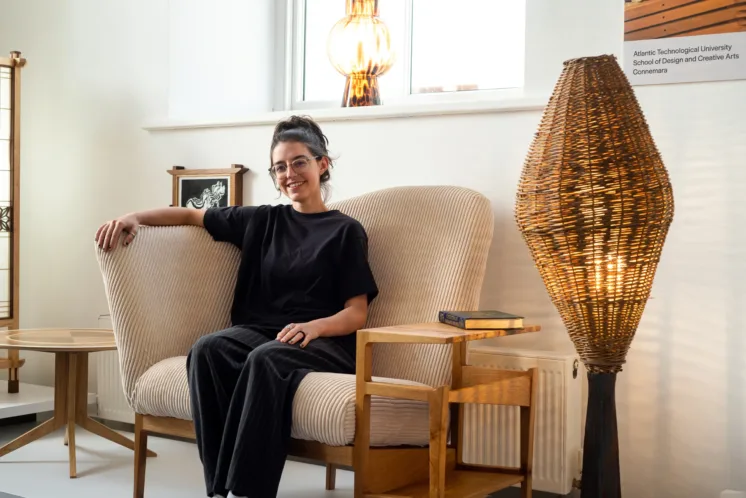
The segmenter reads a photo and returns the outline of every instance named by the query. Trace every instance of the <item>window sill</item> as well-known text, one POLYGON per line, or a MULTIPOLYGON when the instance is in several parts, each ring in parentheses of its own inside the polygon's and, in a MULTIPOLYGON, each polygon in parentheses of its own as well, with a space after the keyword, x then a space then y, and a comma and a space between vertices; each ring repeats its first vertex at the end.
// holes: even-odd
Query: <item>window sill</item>
POLYGON ((284 118, 296 114, 310 115, 318 122, 326 122, 405 118, 425 116, 446 116, 470 114, 488 114, 492 113, 542 111, 550 98, 543 97, 525 97, 500 100, 494 100, 438 103, 350 108, 314 109, 268 112, 242 118, 221 120, 176 120, 172 119, 156 120, 146 123, 142 129, 153 132, 175 130, 238 127, 273 125, 284 118))

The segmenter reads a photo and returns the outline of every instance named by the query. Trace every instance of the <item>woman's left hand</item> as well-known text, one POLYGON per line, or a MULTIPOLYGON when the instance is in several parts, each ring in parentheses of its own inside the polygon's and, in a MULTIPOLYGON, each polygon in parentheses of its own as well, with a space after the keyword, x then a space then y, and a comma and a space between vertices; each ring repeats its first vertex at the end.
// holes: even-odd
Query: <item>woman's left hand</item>
POLYGON ((312 322, 306 322, 308 323, 294 324, 290 324, 277 334, 277 340, 291 344, 297 344, 300 340, 300 347, 303 348, 307 346, 309 342, 320 337, 320 327, 312 322))

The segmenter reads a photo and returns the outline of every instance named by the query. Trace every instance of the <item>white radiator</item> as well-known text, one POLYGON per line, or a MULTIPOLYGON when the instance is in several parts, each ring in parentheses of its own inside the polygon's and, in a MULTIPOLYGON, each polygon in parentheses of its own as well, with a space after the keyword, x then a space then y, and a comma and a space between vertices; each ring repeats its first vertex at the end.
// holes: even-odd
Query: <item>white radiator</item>
MULTIPOLYGON (((581 441, 581 369, 576 355, 538 351, 508 349, 492 347, 470 347, 467 359, 468 365, 511 370, 524 370, 536 367, 539 371, 539 384, 534 439, 533 490, 565 495, 571 492, 573 479, 579 477, 581 441)), ((464 408, 464 451, 463 456, 465 463, 515 467, 519 465, 519 407, 467 404, 464 408)))
MULTIPOLYGON (((98 409, 98 418, 134 424, 135 418, 134 412, 129 406, 125 397, 120 372, 120 365, 117 351, 107 351, 97 353, 95 369, 96 373, 98 409)), ((102 315, 99 319, 98 327, 111 329, 112 325, 109 315, 102 315)))

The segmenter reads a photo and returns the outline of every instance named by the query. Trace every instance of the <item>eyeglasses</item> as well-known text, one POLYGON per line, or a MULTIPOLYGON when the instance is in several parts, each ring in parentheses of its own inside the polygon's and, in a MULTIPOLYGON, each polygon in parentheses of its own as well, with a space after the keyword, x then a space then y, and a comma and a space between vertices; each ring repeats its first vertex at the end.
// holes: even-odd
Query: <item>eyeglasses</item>
MULTIPOLYGON (((318 160, 322 156, 310 157, 304 157, 306 156, 297 158, 289 163, 289 167, 291 167, 296 174, 302 173, 308 166, 311 160, 318 160)), ((288 170, 288 164, 285 162, 275 164, 269 168, 270 173, 277 177, 286 177, 288 170)))

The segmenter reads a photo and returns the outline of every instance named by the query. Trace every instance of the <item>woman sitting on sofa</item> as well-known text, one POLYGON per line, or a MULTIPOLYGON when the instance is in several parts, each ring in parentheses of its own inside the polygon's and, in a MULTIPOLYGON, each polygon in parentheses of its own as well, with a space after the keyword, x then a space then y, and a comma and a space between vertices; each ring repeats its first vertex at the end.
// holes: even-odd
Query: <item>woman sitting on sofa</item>
POLYGON ((195 225, 204 227, 215 240, 234 244, 242 251, 231 313, 231 327, 203 337, 194 344, 187 359, 191 406, 200 458, 204 468, 207 496, 276 497, 291 431, 293 397, 302 379, 309 372, 355 373, 355 331, 365 326, 369 303, 379 294, 367 258, 367 235, 359 221, 325 206, 322 188, 330 178, 331 161, 327 149, 328 139, 310 118, 292 117, 276 125, 270 149, 270 173, 276 188, 292 202, 288 205, 212 208, 205 211, 185 208, 163 208, 125 215, 100 227, 96 235, 97 244, 106 250, 135 243, 139 225, 195 225))

